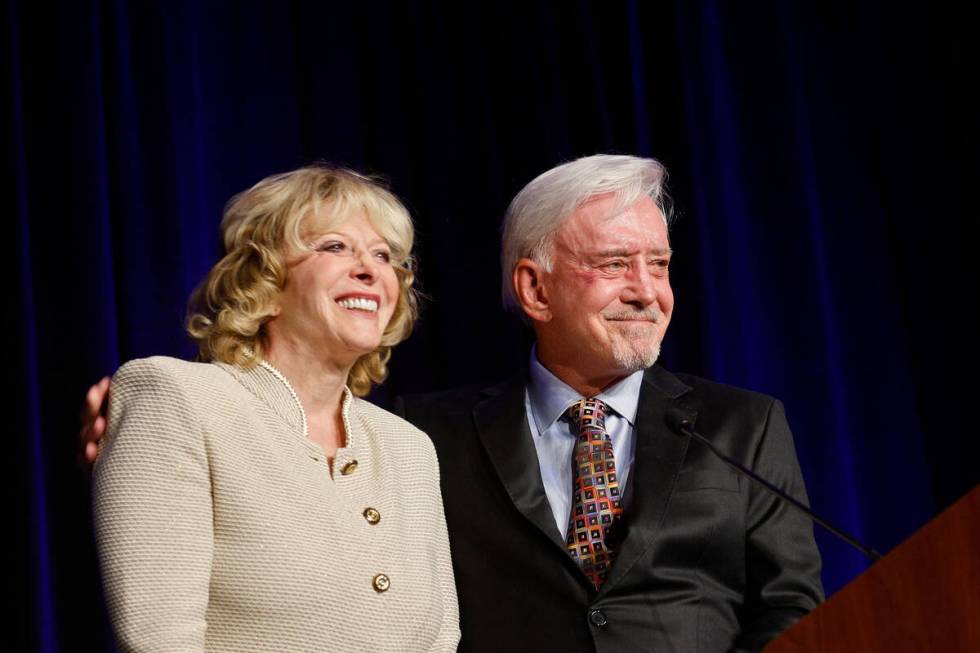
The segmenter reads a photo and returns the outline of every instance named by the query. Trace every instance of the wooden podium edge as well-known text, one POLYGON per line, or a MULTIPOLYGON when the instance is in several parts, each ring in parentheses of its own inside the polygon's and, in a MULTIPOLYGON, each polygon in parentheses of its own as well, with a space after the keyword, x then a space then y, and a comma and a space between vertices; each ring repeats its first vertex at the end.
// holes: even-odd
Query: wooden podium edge
POLYGON ((980 489, 978 485, 933 519, 766 647, 765 653, 780 653, 858 651, 897 653, 904 651, 980 651, 980 489))

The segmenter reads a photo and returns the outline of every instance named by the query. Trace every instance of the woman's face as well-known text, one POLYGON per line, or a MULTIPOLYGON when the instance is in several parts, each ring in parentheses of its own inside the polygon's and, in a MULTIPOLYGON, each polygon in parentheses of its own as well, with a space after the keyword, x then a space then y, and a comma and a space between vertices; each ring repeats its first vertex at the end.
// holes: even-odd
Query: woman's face
POLYGON ((313 251, 290 261, 285 286, 278 300, 278 314, 268 324, 268 336, 273 347, 285 345, 297 351, 310 351, 317 355, 328 354, 344 364, 351 363, 358 357, 377 348, 394 311, 399 295, 399 282, 392 264, 389 245, 375 230, 363 212, 357 212, 341 223, 326 230, 313 229, 316 220, 305 226, 304 241, 311 244, 313 251))

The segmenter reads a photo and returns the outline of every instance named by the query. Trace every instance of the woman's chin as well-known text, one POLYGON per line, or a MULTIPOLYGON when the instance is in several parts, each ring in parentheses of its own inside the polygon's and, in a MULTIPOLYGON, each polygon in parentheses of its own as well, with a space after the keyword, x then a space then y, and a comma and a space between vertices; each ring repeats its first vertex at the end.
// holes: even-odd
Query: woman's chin
POLYGON ((381 340, 380 336, 375 338, 363 338, 349 339, 344 342, 344 350, 350 352, 356 359, 373 352, 380 346, 381 340))

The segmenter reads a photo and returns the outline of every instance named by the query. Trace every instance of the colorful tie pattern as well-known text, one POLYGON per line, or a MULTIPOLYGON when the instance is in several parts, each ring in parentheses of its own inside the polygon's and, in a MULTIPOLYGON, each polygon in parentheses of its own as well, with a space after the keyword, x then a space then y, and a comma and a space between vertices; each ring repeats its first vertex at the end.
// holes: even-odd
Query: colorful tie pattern
POLYGON ((573 455, 573 489, 572 506, 566 544, 571 555, 578 563, 597 589, 601 587, 615 558, 617 548, 609 531, 618 521, 622 513, 620 493, 614 458, 612 443, 605 429, 606 405, 595 398, 581 400, 569 408, 568 412, 572 425, 578 428, 579 434, 573 455))

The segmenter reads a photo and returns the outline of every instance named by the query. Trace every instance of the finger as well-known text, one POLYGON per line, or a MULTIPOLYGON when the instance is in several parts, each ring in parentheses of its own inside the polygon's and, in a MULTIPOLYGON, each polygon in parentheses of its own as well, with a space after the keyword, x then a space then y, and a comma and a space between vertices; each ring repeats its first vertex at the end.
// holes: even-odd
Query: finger
POLYGON ((98 383, 89 388, 85 395, 82 407, 81 415, 81 419, 83 422, 87 422, 91 420, 93 416, 97 411, 99 402, 98 395, 98 383))
POLYGON ((96 385, 98 395, 97 400, 98 404, 97 409, 100 414, 105 414, 108 399, 110 383, 110 379, 108 376, 104 376, 96 385))
POLYGON ((98 445, 94 442, 87 442, 84 448, 84 456, 85 462, 91 465, 96 461, 98 454, 98 445))
POLYGON ((96 442, 104 437, 107 429, 107 422, 106 418, 99 414, 94 421, 90 433, 92 442, 96 442))
POLYGON ((107 426, 105 417, 98 415, 79 430, 79 438, 83 446, 89 443, 97 443, 105 434, 107 426))
POLYGON ((82 422, 86 424, 99 414, 104 403, 109 385, 109 377, 104 377, 98 382, 89 388, 85 396, 81 417, 82 422))

